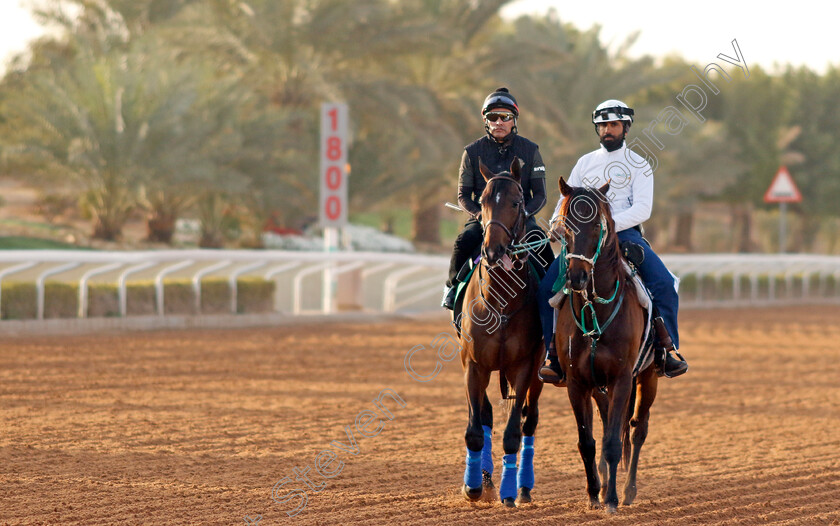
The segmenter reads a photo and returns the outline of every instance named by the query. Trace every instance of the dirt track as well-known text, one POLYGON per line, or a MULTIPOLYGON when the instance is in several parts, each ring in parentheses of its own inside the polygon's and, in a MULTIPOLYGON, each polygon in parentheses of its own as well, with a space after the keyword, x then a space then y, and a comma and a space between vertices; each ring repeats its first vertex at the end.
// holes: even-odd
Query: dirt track
MULTIPOLYGON (((459 360, 445 363, 438 376, 425 383, 414 381, 404 370, 404 354, 422 344, 411 363, 419 373, 433 370, 431 339, 450 328, 444 322, 414 321, 398 324, 297 326, 263 330, 183 331, 85 337, 6 339, 0 352, 0 524, 244 524, 247 515, 262 526, 287 522, 303 524, 512 524, 840 524, 840 307, 806 309, 685 312, 681 320, 683 349, 692 366, 684 378, 662 381, 641 461, 637 502, 612 517, 584 507, 584 477, 565 391, 550 387, 543 392, 536 447, 534 505, 510 511, 496 504, 468 504, 458 493, 463 473, 466 411, 459 360), (328 480, 315 473, 315 457, 335 440, 347 443, 346 426, 353 427, 357 414, 375 408, 372 399, 388 387, 405 400, 405 408, 383 397, 393 416, 375 438, 354 434, 360 451, 355 455, 333 447, 344 470, 328 480), (312 483, 327 485, 318 493, 308 489, 308 505, 293 519, 284 514, 300 502, 295 497, 281 505, 271 499, 272 486, 309 464, 312 483)), ((494 455, 500 461, 501 439, 494 435, 494 455)), ((293 481, 277 494, 305 486, 293 481)))

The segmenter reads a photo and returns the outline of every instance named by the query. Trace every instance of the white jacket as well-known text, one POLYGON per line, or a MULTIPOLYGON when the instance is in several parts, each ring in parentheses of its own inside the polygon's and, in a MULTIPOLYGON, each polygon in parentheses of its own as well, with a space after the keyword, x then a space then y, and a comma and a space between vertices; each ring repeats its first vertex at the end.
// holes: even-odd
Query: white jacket
MULTIPOLYGON (((652 208, 654 191, 653 172, 645 159, 626 147, 626 142, 617 150, 609 153, 603 145, 599 149, 582 156, 572 170, 567 182, 572 186, 584 186, 598 188, 610 181, 608 194, 611 210, 617 231, 622 231, 640 224, 650 218, 652 208)), ((564 199, 561 195, 551 220, 552 226, 557 219, 564 199)))

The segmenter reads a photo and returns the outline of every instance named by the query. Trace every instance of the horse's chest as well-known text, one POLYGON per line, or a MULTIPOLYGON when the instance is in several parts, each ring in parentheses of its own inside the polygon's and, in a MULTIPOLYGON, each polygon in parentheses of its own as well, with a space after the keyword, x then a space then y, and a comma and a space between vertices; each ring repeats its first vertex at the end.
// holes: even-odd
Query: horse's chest
POLYGON ((487 364, 489 363, 498 368, 500 359, 506 362, 514 361, 522 354, 522 350, 526 343, 521 335, 516 334, 504 335, 500 334, 492 334, 474 338, 472 344, 472 353, 474 361, 487 364))

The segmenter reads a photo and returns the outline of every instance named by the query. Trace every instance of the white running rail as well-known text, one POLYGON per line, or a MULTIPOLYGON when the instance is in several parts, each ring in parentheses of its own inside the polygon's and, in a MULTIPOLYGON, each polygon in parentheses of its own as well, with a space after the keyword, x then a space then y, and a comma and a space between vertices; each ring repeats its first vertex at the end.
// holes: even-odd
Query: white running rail
MULTIPOLYGON (((165 315, 164 284, 167 277, 190 280, 195 294, 195 301, 200 302, 202 277, 213 274, 227 280, 230 291, 230 313, 237 311, 238 278, 248 276, 275 281, 273 307, 276 312, 298 315, 323 312, 321 288, 324 269, 331 269, 339 281, 338 288, 348 284, 356 311, 380 313, 438 311, 449 262, 448 257, 417 254, 357 252, 309 252, 262 250, 197 250, 178 250, 119 252, 29 250, 0 252, 0 286, 11 281, 35 283, 37 293, 37 319, 44 319, 45 290, 48 278, 77 284, 79 293, 78 318, 88 317, 88 287, 92 281, 113 283, 117 286, 120 316, 127 317, 126 288, 130 278, 155 282, 155 314, 165 315)), ((661 256, 669 269, 681 278, 681 308, 775 304, 840 302, 840 257, 814 255, 702 254, 661 256)), ((0 295, 0 305, 7 299, 0 295)))

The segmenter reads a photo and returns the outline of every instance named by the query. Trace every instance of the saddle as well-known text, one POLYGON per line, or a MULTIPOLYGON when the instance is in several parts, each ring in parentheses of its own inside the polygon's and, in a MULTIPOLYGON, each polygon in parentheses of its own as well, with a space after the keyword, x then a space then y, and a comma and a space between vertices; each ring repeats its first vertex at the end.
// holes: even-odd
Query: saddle
MULTIPOLYGON (((627 241, 620 245, 625 258, 621 262, 628 279, 635 287, 639 303, 645 312, 645 328, 636 363, 633 369, 634 377, 649 367, 654 361, 654 349, 655 331, 652 323, 653 315, 653 303, 647 288, 635 269, 644 261, 644 251, 642 247, 635 243, 627 241)), ((561 282, 565 273, 565 266, 561 264, 561 271, 553 289, 557 293, 549 300, 549 304, 556 309, 561 309, 565 298, 564 286, 561 282)))

